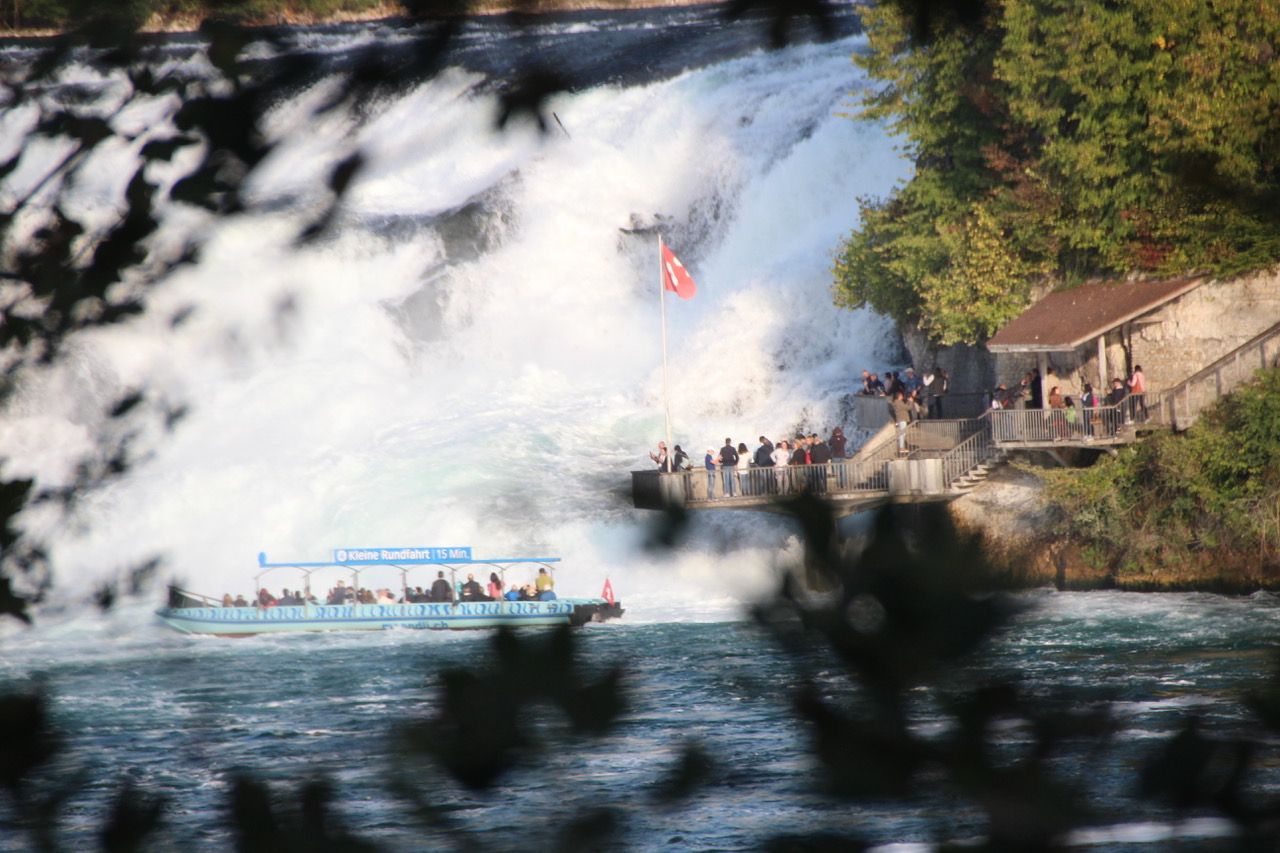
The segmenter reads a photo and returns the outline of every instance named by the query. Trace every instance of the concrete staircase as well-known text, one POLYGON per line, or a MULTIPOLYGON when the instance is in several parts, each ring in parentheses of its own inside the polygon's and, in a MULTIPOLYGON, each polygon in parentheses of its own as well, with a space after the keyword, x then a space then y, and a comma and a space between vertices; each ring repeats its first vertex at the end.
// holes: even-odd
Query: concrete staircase
POLYGON ((1009 458, 1010 452, 1003 448, 997 448, 993 454, 956 479, 951 484, 951 491, 957 493, 965 493, 987 480, 991 473, 1009 458))
POLYGON ((1277 324, 1171 388, 1158 392, 1150 402, 1151 421, 1180 431, 1190 427, 1196 420, 1202 410, 1252 377, 1256 370, 1280 367, 1280 324, 1277 324))

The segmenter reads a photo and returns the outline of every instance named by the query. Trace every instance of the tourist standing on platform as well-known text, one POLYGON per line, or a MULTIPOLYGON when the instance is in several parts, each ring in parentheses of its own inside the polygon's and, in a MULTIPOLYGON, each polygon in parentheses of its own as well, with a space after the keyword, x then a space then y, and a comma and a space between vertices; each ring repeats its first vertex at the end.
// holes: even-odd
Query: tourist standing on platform
POLYGON ((755 452, 754 457, 756 467, 770 467, 774 466, 773 455, 775 448, 772 442, 771 442, 763 435, 759 437, 760 445, 755 452))
POLYGON ((707 499, 715 499, 715 473, 717 464, 716 457, 712 449, 707 449, 704 458, 704 466, 707 472, 707 499))
POLYGON ((828 466, 831 462, 832 458, 831 450, 818 434, 814 433, 810 437, 810 461, 813 466, 810 478, 812 488, 819 494, 825 494, 827 490, 827 480, 828 466))
MULTIPOLYGON (((763 435, 759 437, 760 445, 756 450, 753 456, 753 460, 755 468, 770 468, 774 466, 773 453, 776 447, 763 435)), ((774 479, 766 474, 757 474, 759 486, 764 493, 774 493, 774 479)))
POLYGON ((1108 432, 1112 435, 1118 434, 1125 407, 1126 388, 1124 382, 1118 378, 1113 378, 1111 382, 1111 388, 1106 398, 1107 406, 1112 407, 1108 413, 1108 432))
POLYGON ((688 464, 690 457, 682 449, 679 444, 673 447, 674 453, 672 457, 672 469, 675 473, 691 469, 688 464))
POLYGON ((658 466, 658 470, 665 473, 669 471, 669 462, 667 448, 665 442, 659 440, 658 445, 658 449, 656 453, 652 451, 649 454, 651 458, 658 466))
POLYGON ((803 435, 799 435, 791 444, 791 456, 789 464, 792 466, 801 465, 808 465, 810 462, 807 439, 803 435))
POLYGON ((926 368, 921 374, 918 387, 916 391, 916 400, 918 415, 921 419, 926 419, 932 416, 931 397, 933 393, 936 376, 931 370, 926 368))
POLYGON ((753 493, 753 490, 749 489, 750 479, 751 454, 746 444, 740 442, 737 448, 737 461, 736 465, 738 480, 738 490, 740 495, 747 495, 753 493))
POLYGON ((735 482, 735 472, 738 460, 738 455, 730 438, 726 438, 724 446, 719 451, 719 462, 722 474, 723 491, 725 496, 732 497, 736 495, 735 482))
POLYGON ((898 452, 906 452, 906 443, 905 439, 907 427, 911 417, 911 406, 904 398, 903 391, 898 391, 893 397, 890 404, 893 420, 897 429, 898 452))
POLYGON ((1095 411, 1099 405, 1099 401, 1090 384, 1086 383, 1083 387, 1083 393, 1080 399, 1081 406, 1083 410, 1082 415, 1085 441, 1092 441, 1094 434, 1094 426, 1102 424, 1100 413, 1095 411))
POLYGON ((787 441, 781 440, 774 448, 771 454, 774 470, 776 487, 779 494, 789 493, 789 474, 787 470, 790 460, 791 452, 787 441))
POLYGON ((905 400, 906 392, 904 384, 899 378, 896 372, 892 371, 886 372, 885 391, 886 396, 892 400, 896 394, 901 393, 905 400))
POLYGON ((877 373, 871 373, 870 381, 868 386, 870 395, 884 396, 886 393, 886 386, 877 373))
POLYGON ((1033 369, 1024 378, 1024 382, 1028 396, 1023 408, 1034 409, 1043 409, 1044 399, 1042 393, 1041 379, 1038 369, 1033 369))
POLYGON ((1066 424, 1065 415, 1066 403, 1061 393, 1060 386, 1055 385, 1050 388, 1048 397, 1049 409, 1048 413, 1053 441, 1062 441, 1066 436, 1066 424))
POLYGON ((837 426, 833 430, 832 434, 828 442, 830 449, 832 458, 836 461, 843 460, 846 456, 846 451, 847 441, 842 431, 842 428, 837 426))
POLYGON ((901 380, 904 393, 904 396, 908 398, 918 390, 921 384, 921 379, 916 375, 914 368, 908 367, 905 372, 905 377, 901 380))
POLYGON ((930 409, 930 418, 941 419, 945 417, 943 413, 943 397, 949 392, 949 375, 945 369, 935 366, 933 371, 934 377, 929 399, 930 409))
MULTIPOLYGON (((843 463, 846 457, 847 440, 842 431, 842 427, 835 427, 828 442, 832 457, 832 461, 836 463, 843 463)), ((835 469, 837 478, 837 488, 843 490, 847 485, 847 470, 843 464, 839 464, 835 469)))
POLYGON ((1128 403, 1127 421, 1138 420, 1145 422, 1148 417, 1148 411, 1145 402, 1145 377, 1141 365, 1135 365, 1133 372, 1128 382, 1128 403))

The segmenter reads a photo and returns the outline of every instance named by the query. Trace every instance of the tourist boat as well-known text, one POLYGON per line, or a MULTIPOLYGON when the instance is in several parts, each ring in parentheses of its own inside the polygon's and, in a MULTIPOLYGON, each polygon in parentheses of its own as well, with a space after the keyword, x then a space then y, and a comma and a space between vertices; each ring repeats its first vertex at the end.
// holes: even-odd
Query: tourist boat
MULTIPOLYGON (((262 577, 280 568, 301 571, 304 604, 297 606, 224 606, 222 600, 170 586, 167 606, 155 611, 163 623, 183 633, 235 637, 266 633, 403 628, 420 629, 479 629, 506 626, 577 626, 621 617, 624 612, 607 580, 602 599, 563 598, 526 601, 503 600, 409 603, 409 572, 422 565, 446 572, 458 598, 458 571, 477 573, 482 582, 495 572, 506 582, 506 572, 511 568, 544 569, 554 578, 554 565, 560 558, 522 558, 475 560, 469 548, 367 548, 334 550, 332 561, 271 563, 264 553, 259 555, 260 572, 254 576, 254 590, 263 589, 262 577), (321 604, 312 599, 310 584, 312 574, 337 568, 352 576, 351 589, 361 589, 360 573, 368 568, 380 566, 400 570, 401 603, 373 604, 321 604)), ((421 586, 430 588, 434 576, 421 586)))

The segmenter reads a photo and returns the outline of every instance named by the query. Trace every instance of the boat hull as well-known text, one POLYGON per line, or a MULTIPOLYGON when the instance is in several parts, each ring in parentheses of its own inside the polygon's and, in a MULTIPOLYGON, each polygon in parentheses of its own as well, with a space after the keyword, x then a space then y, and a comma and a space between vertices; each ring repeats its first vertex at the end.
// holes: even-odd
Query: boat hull
POLYGON ((161 608, 155 612, 165 624, 183 633, 222 636, 248 636, 267 633, 305 632, 344 630, 382 630, 394 628, 450 630, 568 625, 577 627, 590 621, 601 621, 622 616, 622 606, 599 599, 558 599, 549 601, 502 601, 446 603, 339 605, 311 605, 287 607, 219 607, 161 608))

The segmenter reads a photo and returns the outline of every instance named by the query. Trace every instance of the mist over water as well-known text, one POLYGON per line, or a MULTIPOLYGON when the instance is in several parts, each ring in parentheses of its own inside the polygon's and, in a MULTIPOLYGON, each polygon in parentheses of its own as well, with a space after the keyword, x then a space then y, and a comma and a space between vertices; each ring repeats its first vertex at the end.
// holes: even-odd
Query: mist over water
MULTIPOLYGON (((607 575, 635 619, 728 619, 767 585, 779 547, 795 547, 789 530, 773 518, 699 516, 688 548, 652 557, 642 550, 645 515, 630 507, 629 470, 649 467, 647 454, 664 432, 656 226, 696 278, 697 298, 667 301, 673 440, 698 459, 705 448, 845 424, 839 403, 859 369, 883 362, 888 324, 872 314, 835 310, 829 296, 831 251, 857 220, 856 197, 885 193, 907 170, 884 131, 837 115, 861 83, 849 56, 863 44, 856 38, 741 56, 652 83, 598 86, 554 99, 551 133, 520 123, 495 133, 496 104, 477 73, 452 69, 394 99, 360 105, 359 114, 312 116, 329 85, 323 81, 275 110, 269 131, 282 142, 249 191, 272 212, 218 225, 196 264, 159 288, 136 323, 82 336, 70 360, 24 391, 0 424, 5 473, 62 485, 105 422, 98 411, 131 388, 146 388, 187 413, 170 433, 152 429, 134 442, 135 463, 125 477, 87 498, 75 523, 35 512, 25 518, 30 530, 51 537, 57 584, 73 591, 155 554, 165 557, 164 572, 205 593, 249 593, 260 550, 273 561, 324 560, 338 547, 472 546, 477 557, 560 556, 559 586, 571 594, 595 595, 607 575), (315 246, 293 248, 295 229, 324 202, 323 168, 355 150, 367 157, 332 235, 315 246)), ((107 215, 120 196, 115 150, 78 195, 107 215)), ((175 233, 194 226, 190 211, 172 211, 167 222, 175 233)), ((396 585, 398 574, 366 574, 366 586, 396 585)), ((272 588, 298 584, 283 570, 265 580, 272 588)))

